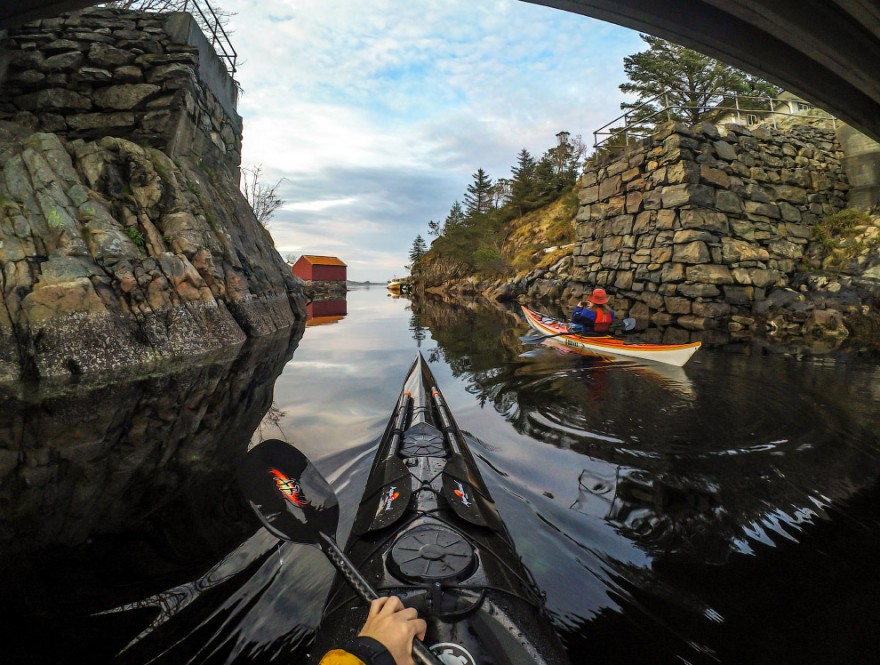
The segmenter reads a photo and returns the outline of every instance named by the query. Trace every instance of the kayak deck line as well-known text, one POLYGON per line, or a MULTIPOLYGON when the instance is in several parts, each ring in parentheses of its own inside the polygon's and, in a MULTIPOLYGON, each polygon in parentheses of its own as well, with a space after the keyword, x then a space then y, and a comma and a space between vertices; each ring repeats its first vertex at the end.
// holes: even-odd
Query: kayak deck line
MULTIPOLYGON (((429 625, 424 644, 437 647, 438 656, 450 648, 461 665, 504 663, 528 665, 569 665, 570 661, 554 629, 534 579, 517 554, 509 534, 483 480, 470 449, 422 355, 417 355, 380 441, 345 551, 355 566, 380 593, 399 596, 406 606, 416 608, 429 625)), ((328 599, 313 654, 323 654, 330 646, 347 642, 361 629, 368 607, 337 577, 328 599)))
POLYGON ((658 344, 637 342, 607 335, 591 336, 570 332, 567 323, 533 310, 523 305, 521 308, 530 326, 536 330, 555 339, 558 343, 605 357, 621 356, 655 361, 679 366, 683 366, 701 346, 701 341, 683 344, 658 344))

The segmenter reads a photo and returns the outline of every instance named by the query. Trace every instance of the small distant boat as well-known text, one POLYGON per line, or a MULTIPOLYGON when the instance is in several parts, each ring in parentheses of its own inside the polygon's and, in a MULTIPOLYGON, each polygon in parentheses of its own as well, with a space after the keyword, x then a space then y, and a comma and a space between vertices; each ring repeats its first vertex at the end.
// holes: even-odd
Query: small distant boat
POLYGON ((387 289, 395 293, 400 293, 409 290, 409 283, 408 278, 396 278, 396 277, 391 280, 389 280, 386 286, 387 289))
POLYGON ((523 313, 532 328, 570 347, 605 357, 628 357, 655 361, 682 367, 700 347, 700 342, 684 344, 654 344, 634 342, 621 338, 601 335, 595 336, 582 335, 569 332, 567 323, 522 306, 523 313))

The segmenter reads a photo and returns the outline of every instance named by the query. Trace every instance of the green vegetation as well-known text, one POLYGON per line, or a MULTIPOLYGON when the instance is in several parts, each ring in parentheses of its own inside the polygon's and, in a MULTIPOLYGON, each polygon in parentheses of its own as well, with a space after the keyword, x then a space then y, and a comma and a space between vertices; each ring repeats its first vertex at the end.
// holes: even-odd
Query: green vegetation
POLYGON ((57 209, 51 209, 47 215, 47 222, 50 228, 62 228, 64 225, 63 220, 60 214, 57 209))
POLYGON ((852 209, 844 209, 832 215, 827 216, 813 228, 813 239, 821 244, 829 254, 823 262, 824 268, 834 271, 842 269, 850 262, 871 247, 880 244, 877 238, 871 239, 865 239, 864 230, 873 225, 874 221, 870 214, 860 210, 852 209))
POLYGON ((409 255, 410 262, 413 264, 419 260, 427 251, 427 246, 420 233, 418 234, 414 240, 409 255))
POLYGON ((437 237, 425 255, 414 261, 412 271, 415 276, 424 262, 442 258, 465 266, 474 274, 486 277, 508 272, 530 261, 519 256, 523 247, 511 248, 510 241, 524 225, 525 217, 566 197, 570 205, 563 214, 558 206, 552 224, 539 215, 530 218, 530 224, 541 228, 522 234, 529 249, 524 252, 533 258, 536 244, 546 241, 551 235, 562 243, 571 241, 573 234, 571 222, 577 210, 577 200, 573 190, 587 149, 579 136, 572 139, 568 132, 558 132, 556 145, 545 152, 541 159, 536 159, 525 149, 521 150, 511 171, 512 178, 493 181, 483 169, 477 169, 463 196, 463 202, 455 201, 443 223, 431 220, 428 224, 428 234, 437 237))
MULTIPOLYGON (((642 34, 641 38, 647 43, 648 49, 624 58, 624 71, 629 80, 619 86, 621 92, 637 95, 633 103, 625 102, 620 105, 622 109, 635 109, 630 122, 650 128, 668 120, 680 120, 693 125, 710 115, 719 106, 733 107, 733 96, 740 95, 770 99, 777 96, 782 90, 767 82, 705 55, 659 38, 642 34)), ((769 103, 759 99, 749 101, 752 108, 769 108, 769 103)))
POLYGON ((134 227, 128 227, 124 229, 125 233, 138 248, 142 253, 146 253, 146 245, 144 237, 140 230, 134 227))

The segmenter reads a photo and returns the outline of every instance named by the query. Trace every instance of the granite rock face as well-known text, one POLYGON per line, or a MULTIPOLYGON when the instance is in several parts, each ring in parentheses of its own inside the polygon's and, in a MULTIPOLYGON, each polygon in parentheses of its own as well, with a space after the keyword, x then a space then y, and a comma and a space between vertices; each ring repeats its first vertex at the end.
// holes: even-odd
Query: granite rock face
POLYGON ((271 236, 258 222, 234 182, 182 160, 173 161, 161 151, 118 138, 67 141, 50 133, 32 133, 13 123, 0 124, 0 379, 74 374, 148 364, 169 358, 190 356, 242 342, 248 336, 263 336, 305 317, 305 297, 273 245, 271 236))

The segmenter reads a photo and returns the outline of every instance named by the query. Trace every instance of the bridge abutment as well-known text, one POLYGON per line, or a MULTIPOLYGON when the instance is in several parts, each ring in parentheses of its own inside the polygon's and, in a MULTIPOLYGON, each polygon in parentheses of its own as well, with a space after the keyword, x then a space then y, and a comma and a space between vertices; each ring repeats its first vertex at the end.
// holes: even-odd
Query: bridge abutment
POLYGON ((0 57, 0 120, 10 120, 36 131, 52 132, 69 139, 93 140, 108 136, 123 138, 164 151, 171 157, 186 157, 215 170, 225 170, 237 180, 241 157, 242 120, 236 111, 238 87, 192 17, 186 13, 158 14, 110 9, 89 9, 55 18, 33 21, 7 31, 0 57))
POLYGON ((845 155, 843 163, 851 188, 849 196, 849 203, 850 207, 866 210, 872 210, 880 206, 880 144, 876 141, 847 125, 842 125, 838 131, 838 136, 845 155))

